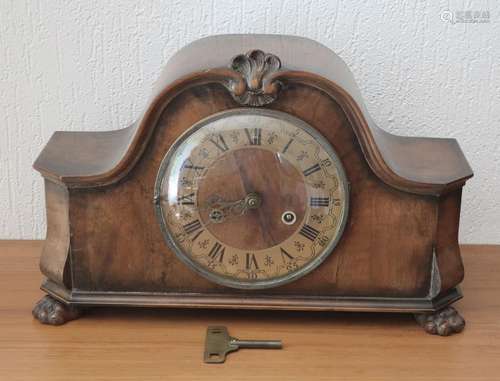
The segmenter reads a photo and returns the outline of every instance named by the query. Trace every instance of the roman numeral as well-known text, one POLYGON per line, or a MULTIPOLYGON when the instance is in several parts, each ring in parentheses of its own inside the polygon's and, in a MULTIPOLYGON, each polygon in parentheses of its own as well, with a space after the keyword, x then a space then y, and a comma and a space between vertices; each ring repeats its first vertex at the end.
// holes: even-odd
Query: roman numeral
POLYGON ((219 259, 217 260, 222 263, 224 255, 225 251, 225 247, 223 246, 218 242, 216 242, 213 246, 208 254, 209 258, 210 258, 215 261, 215 260, 219 259))
POLYGON ((303 174, 306 176, 308 176, 320 170, 321 168, 319 164, 316 164, 311 167, 303 171, 303 174))
POLYGON ((280 247, 281 255, 283 262, 286 262, 294 259, 295 258, 284 249, 280 247))
POLYGON ((250 145, 261 145, 261 130, 260 128, 256 128, 250 129, 245 128, 245 132, 249 141, 250 145))
POLYGON ((287 151, 294 140, 293 138, 291 139, 290 139, 283 149, 282 152, 284 155, 286 152, 287 151))
POLYGON ((229 148, 226 143, 222 135, 219 134, 209 139, 221 152, 224 152, 228 150, 229 148))
POLYGON ((310 240, 313 241, 318 237, 319 233, 320 232, 309 225, 305 224, 301 229, 299 233, 310 240))
POLYGON ((255 270, 259 269, 259 268, 255 255, 256 254, 246 253, 246 269, 248 270, 257 269, 255 270))
POLYGON ((194 205, 194 193, 192 193, 190 194, 178 197, 178 203, 180 203, 182 205, 194 205))
POLYGON ((184 167, 188 169, 198 170, 202 170, 206 168, 205 167, 193 165, 194 164, 186 164, 184 167))
POLYGON ((188 235, 202 228, 201 222, 199 220, 195 220, 183 226, 184 230, 188 235))
POLYGON ((311 197, 310 200, 310 206, 313 207, 328 207, 330 203, 330 198, 328 197, 311 197))
POLYGON ((192 170, 194 170, 197 175, 200 175, 203 171, 205 168, 206 167, 194 165, 192 161, 189 159, 188 158, 184 164, 184 168, 192 170))

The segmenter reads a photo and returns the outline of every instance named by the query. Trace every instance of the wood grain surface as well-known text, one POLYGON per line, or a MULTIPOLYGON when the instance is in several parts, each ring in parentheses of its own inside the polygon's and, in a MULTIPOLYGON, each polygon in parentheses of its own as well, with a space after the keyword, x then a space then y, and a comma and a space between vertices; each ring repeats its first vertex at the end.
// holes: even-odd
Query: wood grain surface
MULTIPOLYGON (((266 294, 410 297, 424 297, 428 294, 432 256, 438 221, 438 198, 399 191, 388 186, 375 175, 365 160, 354 131, 339 105, 319 90, 302 86, 290 86, 272 105, 273 110, 285 112, 298 118, 312 126, 328 140, 341 160, 351 186, 349 218, 342 237, 333 254, 328 257, 318 269, 290 284, 266 290, 266 294)), ((218 112, 238 107, 226 90, 214 85, 183 92, 168 106, 154 131, 148 147, 131 172, 120 183, 94 189, 69 189, 69 218, 71 229, 71 260, 73 287, 84 291, 198 292, 209 293, 242 294, 204 279, 185 266, 165 244, 156 216, 152 200, 157 172, 164 155, 179 136, 195 123, 218 112)), ((447 255, 457 257, 441 275, 444 284, 456 286, 446 279, 461 279, 462 267, 452 265, 459 262, 460 254, 458 248, 446 242, 447 255)), ((460 206, 450 202, 442 206, 444 210, 460 206)), ((450 220, 450 224, 458 224, 458 220, 450 220)), ((452 240, 457 237, 449 234, 452 240)))
POLYGON ((310 313, 149 309, 94 309, 81 319, 59 327, 41 325, 31 317, 31 308, 43 294, 38 289, 41 280, 38 264, 42 241, 2 241, 0 248, 0 380, 73 380, 270 380, 491 380, 498 379, 500 372, 500 305, 499 301, 500 280, 496 272, 500 265, 500 246, 462 246, 466 275, 463 287, 464 299, 455 305, 468 321, 463 334, 445 338, 426 335, 410 315, 336 313, 310 313), (232 334, 243 339, 283 339, 284 349, 280 351, 244 350, 231 354, 224 365, 208 365, 203 363, 203 349, 206 326, 210 324, 226 324, 232 334))

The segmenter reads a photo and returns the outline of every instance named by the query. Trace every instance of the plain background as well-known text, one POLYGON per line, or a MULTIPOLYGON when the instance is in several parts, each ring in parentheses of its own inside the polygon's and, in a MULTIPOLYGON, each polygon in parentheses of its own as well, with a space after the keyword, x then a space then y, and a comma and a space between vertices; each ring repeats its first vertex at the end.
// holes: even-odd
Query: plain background
POLYGON ((108 0, 94 1, 0 0, 0 238, 43 238, 45 234, 44 196, 42 178, 30 166, 55 130, 106 130, 123 128, 136 119, 145 105, 153 84, 161 68, 176 50, 194 40, 207 35, 230 33, 266 33, 299 35, 317 40, 339 54, 351 68, 360 87, 371 115, 380 127, 397 134, 457 138, 476 175, 464 188, 460 237, 462 243, 500 243, 500 12, 496 1, 328 1, 142 1, 108 0), (489 12, 489 22, 477 24, 443 22, 442 16, 467 11, 489 12))

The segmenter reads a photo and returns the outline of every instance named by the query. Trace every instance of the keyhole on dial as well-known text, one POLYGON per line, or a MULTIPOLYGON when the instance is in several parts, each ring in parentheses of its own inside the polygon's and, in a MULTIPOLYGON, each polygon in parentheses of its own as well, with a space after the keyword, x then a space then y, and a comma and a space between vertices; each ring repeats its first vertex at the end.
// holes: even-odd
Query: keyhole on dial
POLYGON ((296 221, 296 215, 294 212, 290 211, 285 211, 282 215, 282 222, 287 225, 291 225, 295 223, 296 221))

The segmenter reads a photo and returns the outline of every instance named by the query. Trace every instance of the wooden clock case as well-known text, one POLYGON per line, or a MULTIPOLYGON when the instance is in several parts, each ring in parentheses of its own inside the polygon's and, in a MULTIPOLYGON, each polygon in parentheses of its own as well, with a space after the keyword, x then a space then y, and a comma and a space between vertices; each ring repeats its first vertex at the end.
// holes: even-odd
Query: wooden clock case
POLYGON ((101 132, 55 132, 33 166, 45 179, 47 222, 47 235, 39 267, 46 278, 41 287, 48 294, 34 308, 34 316, 44 323, 60 324, 79 316, 83 307, 100 305, 266 309, 373 311, 412 312, 428 332, 445 335, 462 330, 465 321, 449 305, 462 297, 458 287, 464 275, 457 237, 458 233, 462 187, 473 174, 455 139, 394 136, 377 127, 369 116, 351 72, 336 54, 316 42, 298 37, 270 35, 225 35, 200 39, 183 48, 168 62, 143 113, 137 122, 121 130, 101 132), (160 162, 169 148, 181 133, 200 120, 222 111, 249 107, 283 111, 305 121, 327 138, 340 157, 350 184, 350 210, 343 236, 332 254, 313 272, 287 285, 263 290, 242 290, 220 286, 201 277, 183 264, 165 244, 155 214, 153 190, 160 162), (278 65, 269 65, 268 55, 278 59, 278 65))

